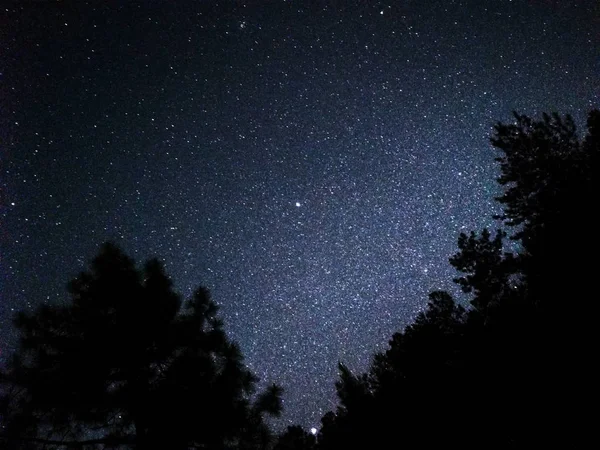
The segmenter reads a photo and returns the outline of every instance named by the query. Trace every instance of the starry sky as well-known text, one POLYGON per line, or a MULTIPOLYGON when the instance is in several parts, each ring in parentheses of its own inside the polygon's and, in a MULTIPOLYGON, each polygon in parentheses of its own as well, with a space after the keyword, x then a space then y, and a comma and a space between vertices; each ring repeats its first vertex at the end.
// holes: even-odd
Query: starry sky
POLYGON ((227 332, 240 344, 248 366, 265 381, 283 385, 285 412, 278 425, 318 426, 321 415, 336 406, 334 384, 339 360, 354 370, 366 370, 374 352, 384 350, 392 333, 407 325, 426 304, 428 291, 452 286, 448 257, 455 252, 457 234, 493 225, 496 166, 489 138, 495 122, 510 120, 512 110, 538 117, 541 111, 571 113, 581 124, 589 109, 598 107, 600 90, 600 3, 596 0, 578 0, 209 1, 82 1, 2 1, 0 16, 0 359, 14 348, 15 334, 9 322, 14 311, 67 299, 65 283, 87 265, 103 241, 114 240, 139 263, 155 255, 163 260, 178 290, 187 297, 198 284, 209 287, 221 309, 227 332))

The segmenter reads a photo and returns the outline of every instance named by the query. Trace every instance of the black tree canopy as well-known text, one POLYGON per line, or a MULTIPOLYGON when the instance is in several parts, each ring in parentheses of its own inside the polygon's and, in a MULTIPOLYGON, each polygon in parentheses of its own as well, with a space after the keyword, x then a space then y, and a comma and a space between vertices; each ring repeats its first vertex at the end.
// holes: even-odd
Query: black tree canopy
POLYGON ((459 274, 454 280, 468 297, 469 308, 462 308, 447 292, 431 292, 428 306, 405 331, 394 333, 387 351, 375 355, 369 372, 355 376, 342 364, 337 385, 340 407, 324 416, 316 445, 323 450, 346 448, 504 448, 583 447, 593 428, 586 411, 593 409, 589 394, 595 387, 592 355, 595 350, 595 263, 599 251, 595 217, 599 191, 595 188, 600 150, 600 111, 592 111, 587 121, 588 134, 579 140, 572 117, 544 114, 539 121, 516 113, 514 124, 497 124, 491 143, 501 154, 497 159, 501 171, 498 181, 505 191, 497 199, 503 207, 498 232, 483 231, 459 235, 457 252, 449 261, 459 274), (509 234, 516 243, 514 252, 506 251, 504 239, 509 234))
POLYGON ((131 445, 138 449, 237 448, 260 448, 267 442, 268 430, 262 418, 265 413, 277 415, 281 411, 280 388, 274 385, 251 402, 257 379, 244 365, 239 348, 229 340, 217 315, 217 308, 206 289, 198 288, 192 298, 183 303, 157 259, 147 262, 142 271, 115 245, 105 244, 87 272, 82 273, 69 284, 70 303, 63 305, 44 305, 32 314, 20 313, 14 321, 21 335, 21 343, 2 379, 6 395, 3 400, 3 425, 2 442, 5 448, 41 448, 49 443, 62 444, 72 448, 95 443, 107 446, 131 445))

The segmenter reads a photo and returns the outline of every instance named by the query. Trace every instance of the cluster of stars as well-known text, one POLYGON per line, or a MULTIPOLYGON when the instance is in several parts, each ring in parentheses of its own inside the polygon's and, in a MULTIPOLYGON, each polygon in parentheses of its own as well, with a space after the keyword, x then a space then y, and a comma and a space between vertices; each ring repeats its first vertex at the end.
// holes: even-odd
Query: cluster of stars
POLYGON ((483 1, 333 2, 268 2, 158 1, 121 5, 90 0, 76 5, 49 2, 16 4, 2 11, 0 154, 1 186, 0 339, 6 349, 16 345, 10 322, 13 311, 67 299, 64 284, 85 266, 104 240, 114 240, 140 262, 155 255, 163 259, 176 285, 185 296, 200 284, 210 287, 224 317, 226 329, 240 345, 249 365, 266 382, 278 382, 284 387, 285 413, 277 427, 298 422, 314 433, 322 415, 336 406, 335 387, 338 360, 357 370, 366 370, 374 352, 384 350, 388 339, 423 310, 430 290, 450 287, 453 274, 447 262, 459 232, 493 225, 496 168, 488 141, 494 122, 510 120, 512 109, 529 114, 557 110, 581 118, 598 101, 597 8, 591 0, 572 8, 555 2, 483 1))

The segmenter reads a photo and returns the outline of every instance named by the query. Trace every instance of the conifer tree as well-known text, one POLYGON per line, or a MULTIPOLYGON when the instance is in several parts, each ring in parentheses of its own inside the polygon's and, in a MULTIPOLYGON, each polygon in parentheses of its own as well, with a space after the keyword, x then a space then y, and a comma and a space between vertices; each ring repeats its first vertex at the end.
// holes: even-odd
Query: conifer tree
POLYGON ((70 302, 59 305, 44 305, 32 314, 19 313, 14 322, 21 336, 20 345, 2 378, 5 393, 2 405, 3 428, 1 438, 3 448, 83 448, 91 446, 148 449, 225 448, 265 448, 268 430, 263 420, 265 414, 278 415, 281 409, 280 388, 274 385, 251 402, 257 379, 244 365, 241 351, 227 336, 217 315, 218 309, 205 288, 197 289, 191 299, 182 302, 158 260, 150 260, 141 271, 117 246, 106 243, 92 263, 91 270, 82 273, 69 284, 70 302))

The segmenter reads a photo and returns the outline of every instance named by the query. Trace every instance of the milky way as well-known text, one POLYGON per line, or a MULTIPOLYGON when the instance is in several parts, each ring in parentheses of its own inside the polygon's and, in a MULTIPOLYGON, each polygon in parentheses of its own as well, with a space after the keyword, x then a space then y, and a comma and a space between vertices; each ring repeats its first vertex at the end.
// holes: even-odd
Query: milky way
POLYGON ((155 255, 163 260, 179 291, 186 296, 199 284, 210 288, 224 318, 226 330, 240 344, 248 365, 265 381, 283 385, 285 413, 279 424, 297 423, 317 427, 322 414, 336 406, 335 385, 338 360, 357 370, 365 370, 374 352, 384 350, 392 333, 409 323, 426 304, 428 291, 451 287, 453 274, 447 262, 459 232, 494 225, 495 154, 488 141, 494 122, 511 120, 511 110, 539 117, 541 111, 571 113, 579 122, 598 101, 600 89, 600 8, 597 1, 472 0, 458 1, 149 1, 12 2, 0 11, 0 112, 1 252, 0 329, 2 358, 14 347, 13 311, 66 300, 65 282, 87 265, 103 241, 114 240, 139 262, 155 255))

